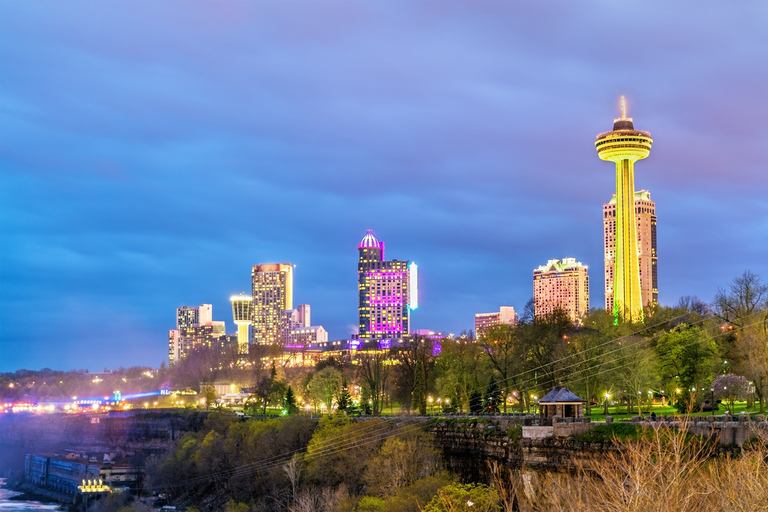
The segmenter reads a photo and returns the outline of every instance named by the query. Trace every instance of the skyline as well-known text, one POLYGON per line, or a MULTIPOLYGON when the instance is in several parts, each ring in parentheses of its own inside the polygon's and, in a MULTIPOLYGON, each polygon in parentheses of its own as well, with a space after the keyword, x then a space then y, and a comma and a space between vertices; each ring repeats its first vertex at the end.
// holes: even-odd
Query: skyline
POLYGON ((331 339, 347 338, 357 324, 357 243, 368 228, 387 244, 387 257, 419 264, 419 308, 411 315, 411 328, 457 332, 473 328, 474 315, 510 305, 520 312, 533 294, 532 271, 549 260, 572 257, 590 267, 592 307, 603 305, 603 206, 615 191, 613 167, 595 157, 595 135, 610 130, 622 94, 638 127, 651 133, 655 147, 635 175, 635 190, 650 190, 658 218, 659 303, 672 306, 681 295, 696 295, 706 302, 747 268, 768 281, 767 127, 768 37, 762 29, 768 6, 747 2, 738 10, 716 3, 694 10, 685 3, 647 7, 599 3, 537 6, 517 3, 445 4, 438 11, 427 4, 301 4, 301 10, 279 5, 227 3, 215 8, 201 2, 145 4, 83 2, 0 3, 0 205, 0 371, 157 365, 167 357, 167 335, 178 307, 213 303, 213 316, 234 332, 229 296, 250 290, 250 268, 264 262, 289 261, 295 264, 294 302, 311 304, 313 323, 325 326, 331 339))

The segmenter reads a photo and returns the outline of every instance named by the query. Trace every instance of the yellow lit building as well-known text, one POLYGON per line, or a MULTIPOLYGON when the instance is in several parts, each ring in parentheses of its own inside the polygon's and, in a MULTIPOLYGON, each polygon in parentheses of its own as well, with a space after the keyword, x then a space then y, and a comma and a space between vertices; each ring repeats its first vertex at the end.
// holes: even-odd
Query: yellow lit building
POLYGON ((253 302, 252 337, 254 343, 273 345, 282 343, 284 311, 293 309, 293 266, 289 263, 277 264, 263 264, 254 266, 252 272, 252 298, 253 302))
MULTIPOLYGON (((655 204, 651 199, 650 192, 646 190, 635 191, 634 198, 638 247, 638 259, 640 274, 640 284, 642 305, 658 304, 657 249, 656 228, 657 220, 655 209, 655 204)), ((605 276, 605 305, 606 311, 614 311, 613 295, 614 279, 616 198, 615 193, 610 202, 603 205, 604 234, 605 276)))
POLYGON ((565 258, 561 261, 556 259, 548 261, 546 265, 541 266, 533 271, 534 311, 535 316, 539 317, 552 313, 557 309, 561 309, 566 312, 573 322, 579 323, 581 319, 589 310, 589 289, 588 268, 573 258, 565 258))
POLYGON ((643 307, 640 283, 640 275, 635 209, 634 163, 649 156, 653 141, 649 133, 635 129, 632 118, 627 117, 626 100, 621 96, 621 116, 614 120, 613 130, 597 135, 595 146, 600 159, 615 162, 616 176, 615 241, 613 307, 613 311, 617 320, 640 323, 643 319, 643 307))

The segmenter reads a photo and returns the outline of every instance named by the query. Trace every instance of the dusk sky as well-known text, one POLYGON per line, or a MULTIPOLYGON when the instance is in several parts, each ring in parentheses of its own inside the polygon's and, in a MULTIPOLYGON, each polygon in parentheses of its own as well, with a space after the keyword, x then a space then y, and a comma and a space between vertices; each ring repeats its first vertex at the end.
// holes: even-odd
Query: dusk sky
POLYGON ((650 157, 636 164, 636 189, 649 189, 657 207, 659 297, 662 305, 673 305, 685 294, 710 302, 716 291, 748 268, 768 282, 768 2, 534 2, 300 1, 24 2, 3 0, 0 11, 0 371, 158 365, 167 358, 167 339, 178 306, 213 303, 213 315, 235 333, 228 297, 250 289, 250 268, 257 263, 295 263, 295 303, 310 303, 313 323, 324 325, 332 339, 347 338, 357 327, 357 244, 369 227, 386 243, 386 257, 417 262, 420 273, 420 307, 412 314, 412 328, 456 333, 473 328, 473 315, 510 304, 520 311, 532 296, 532 270, 549 259, 573 257, 589 266, 592 307, 604 307, 602 206, 615 190, 614 164, 597 159, 594 136, 611 128, 624 94, 637 129, 649 131, 655 141, 650 157))

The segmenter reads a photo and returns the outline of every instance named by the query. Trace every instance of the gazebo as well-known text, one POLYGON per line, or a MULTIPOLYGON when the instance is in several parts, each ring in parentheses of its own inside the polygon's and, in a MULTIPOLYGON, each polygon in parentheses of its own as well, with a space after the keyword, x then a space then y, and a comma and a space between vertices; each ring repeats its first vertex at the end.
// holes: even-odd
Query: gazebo
POLYGON ((587 401, 574 394, 564 386, 556 386, 539 401, 539 426, 552 425, 553 417, 556 416, 563 418, 580 418, 584 416, 584 412, 583 404, 587 401))

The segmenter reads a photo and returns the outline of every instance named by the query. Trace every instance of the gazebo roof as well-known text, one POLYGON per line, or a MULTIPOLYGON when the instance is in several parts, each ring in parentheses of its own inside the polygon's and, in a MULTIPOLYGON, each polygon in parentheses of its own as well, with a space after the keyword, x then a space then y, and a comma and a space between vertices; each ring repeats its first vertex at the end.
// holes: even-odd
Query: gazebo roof
POLYGON ((562 386, 557 386, 538 401, 542 404, 571 403, 578 402, 586 402, 586 400, 582 399, 566 388, 562 386))

